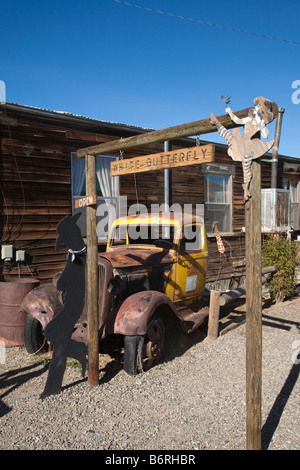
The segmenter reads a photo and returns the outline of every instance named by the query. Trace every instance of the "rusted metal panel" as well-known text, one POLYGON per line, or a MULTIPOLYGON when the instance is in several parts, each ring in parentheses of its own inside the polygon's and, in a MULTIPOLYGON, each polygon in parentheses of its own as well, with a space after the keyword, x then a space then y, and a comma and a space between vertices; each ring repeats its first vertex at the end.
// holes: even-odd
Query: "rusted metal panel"
POLYGON ((40 322, 43 328, 51 321, 54 316, 62 307, 63 303, 62 296, 58 291, 54 284, 46 284, 35 289, 30 292, 25 298, 21 304, 20 311, 25 311, 40 322))
POLYGON ((189 334, 196 330, 204 321, 205 319, 209 314, 209 307, 205 306, 196 311, 192 311, 194 310, 188 308, 185 310, 177 313, 177 316, 180 317, 181 323, 181 325, 184 331, 189 334))
POLYGON ((155 311, 166 309, 174 314, 180 320, 183 330, 187 333, 194 331, 205 319, 209 313, 209 307, 201 308, 201 301, 195 303, 191 305, 186 305, 182 304, 179 309, 164 293, 154 291, 144 291, 133 295, 129 297, 117 308, 111 313, 101 331, 101 338, 113 334, 119 334, 132 336, 137 335, 146 335, 148 321, 155 311))
POLYGON ((119 248, 114 248, 113 252, 108 252, 101 254, 101 257, 109 260, 114 268, 122 267, 147 266, 162 264, 172 263, 175 257, 160 248, 140 248, 135 250, 131 245, 124 245, 119 248))
POLYGON ((175 313, 176 309, 170 299, 165 294, 155 291, 145 291, 134 294, 126 299, 123 303, 112 312, 109 316, 106 323, 101 331, 102 337, 112 334, 133 335, 142 335, 146 334, 148 320, 157 308, 164 305, 170 309, 175 313))

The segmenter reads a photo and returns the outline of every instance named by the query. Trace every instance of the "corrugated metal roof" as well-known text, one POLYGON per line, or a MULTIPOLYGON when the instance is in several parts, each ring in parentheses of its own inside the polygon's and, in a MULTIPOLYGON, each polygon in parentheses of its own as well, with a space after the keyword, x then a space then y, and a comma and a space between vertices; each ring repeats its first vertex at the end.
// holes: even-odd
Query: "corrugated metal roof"
POLYGON ((50 114, 55 114, 63 117, 72 118, 78 119, 86 121, 91 121, 96 123, 123 127, 140 130, 145 132, 146 131, 152 131, 155 129, 145 128, 140 126, 130 125, 122 123, 115 122, 97 119, 88 117, 81 115, 76 114, 65 111, 51 110, 44 108, 36 107, 28 105, 22 105, 15 103, 6 102, 4 103, 0 103, 0 107, 1 106, 13 109, 19 109, 19 110, 35 112, 45 114, 43 113, 50 114))

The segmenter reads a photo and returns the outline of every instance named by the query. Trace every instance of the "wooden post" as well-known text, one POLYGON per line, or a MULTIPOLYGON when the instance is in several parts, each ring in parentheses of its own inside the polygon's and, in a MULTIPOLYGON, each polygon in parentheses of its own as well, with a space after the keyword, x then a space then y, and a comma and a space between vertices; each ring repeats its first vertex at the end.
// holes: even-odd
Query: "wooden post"
POLYGON ((216 340, 218 336, 219 321, 219 317, 220 303, 219 305, 220 297, 220 292, 218 291, 212 290, 210 293, 209 317, 209 321, 208 336, 210 340, 216 340))
MULTIPOLYGON (((88 340, 89 352, 88 375, 88 385, 95 386, 99 384, 99 352, 98 335, 99 331, 98 308, 98 292, 99 288, 98 277, 98 243, 96 229, 96 205, 86 206, 87 228, 87 296, 88 340)), ((86 154, 86 197, 96 195, 96 157, 86 154)))
POLYGON ((251 197, 245 204, 246 259, 246 410, 247 414, 246 419, 246 432, 247 450, 261 450, 261 399, 262 377, 262 309, 261 264, 261 173, 260 162, 253 160, 252 165, 251 197))

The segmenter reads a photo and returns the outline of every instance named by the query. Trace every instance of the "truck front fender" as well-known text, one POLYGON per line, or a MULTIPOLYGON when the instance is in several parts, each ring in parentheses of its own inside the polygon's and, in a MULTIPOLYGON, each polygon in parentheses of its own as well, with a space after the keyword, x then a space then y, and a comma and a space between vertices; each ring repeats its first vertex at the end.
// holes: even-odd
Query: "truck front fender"
POLYGON ((63 304, 62 302, 61 293, 59 292, 54 284, 46 284, 36 288, 29 292, 23 300, 20 306, 20 311, 23 311, 35 318, 41 323, 43 330, 47 324, 51 321, 55 314, 61 309, 63 304))
POLYGON ((149 320, 155 311, 160 307, 165 306, 172 310, 176 314, 176 309, 170 299, 164 294, 157 291, 143 291, 132 295, 129 297, 118 307, 110 314, 100 334, 103 337, 113 334, 119 334, 128 336, 141 335, 145 335, 147 330, 147 325, 149 320))

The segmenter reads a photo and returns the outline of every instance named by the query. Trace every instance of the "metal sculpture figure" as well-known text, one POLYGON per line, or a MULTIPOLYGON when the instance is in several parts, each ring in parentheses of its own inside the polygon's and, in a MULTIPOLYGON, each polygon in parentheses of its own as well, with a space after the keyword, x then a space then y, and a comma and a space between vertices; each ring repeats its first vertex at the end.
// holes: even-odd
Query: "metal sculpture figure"
POLYGON ((249 188, 252 177, 251 164, 252 166, 252 160, 260 157, 270 150, 273 145, 274 141, 264 142, 259 138, 252 138, 260 131, 263 138, 268 138, 269 132, 266 126, 269 123, 278 115, 278 108, 276 103, 262 97, 256 97, 254 100, 254 107, 249 109, 248 116, 242 119, 238 118, 227 106, 226 111, 236 124, 244 126, 244 134, 243 136, 239 128, 235 128, 232 132, 228 131, 224 126, 222 126, 212 112, 211 117, 211 123, 215 125, 219 133, 227 142, 229 147, 227 153, 234 161, 241 161, 243 166, 244 185, 244 201, 246 202, 251 196, 249 188))
POLYGON ((83 343, 77 342, 71 339, 74 326, 81 314, 84 306, 85 282, 86 248, 79 227, 75 224, 81 213, 71 216, 67 216, 57 226, 58 237, 56 241, 56 252, 62 243, 69 247, 66 265, 57 283, 57 289, 64 292, 64 305, 54 318, 49 322, 45 329, 45 335, 47 340, 53 344, 53 355, 45 387, 40 397, 42 399, 50 395, 56 394, 60 393, 65 370, 67 357, 72 357, 81 363, 83 377, 86 369, 87 357, 87 346, 83 343))
POLYGON ((221 237, 220 233, 218 229, 217 223, 219 222, 215 221, 212 225, 212 229, 215 233, 217 242, 218 251, 222 254, 226 253, 225 252, 225 249, 224 244, 221 237))

